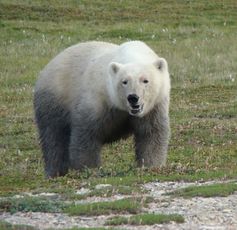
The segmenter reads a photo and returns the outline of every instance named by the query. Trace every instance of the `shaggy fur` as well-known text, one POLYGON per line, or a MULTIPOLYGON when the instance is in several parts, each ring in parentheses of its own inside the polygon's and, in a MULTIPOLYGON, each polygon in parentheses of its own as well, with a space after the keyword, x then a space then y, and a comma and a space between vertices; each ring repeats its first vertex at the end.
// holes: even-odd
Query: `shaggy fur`
POLYGON ((169 77, 167 64, 165 60, 157 56, 151 49, 141 42, 129 42, 119 46, 107 43, 94 42, 80 44, 67 49, 52 60, 41 73, 36 85, 34 99, 35 116, 45 163, 45 170, 47 177, 53 177, 65 175, 69 168, 81 170, 87 167, 97 167, 101 164, 100 151, 103 144, 112 142, 130 135, 134 134, 135 143, 138 166, 157 167, 164 165, 166 161, 169 136, 169 117, 168 113, 169 103, 169 77), (132 93, 138 95, 142 104, 141 111, 133 115, 127 101, 127 96, 132 93), (129 82, 125 85, 121 83, 126 79, 129 82), (143 79, 147 79, 149 83, 145 84, 143 79), (140 63, 147 56, 146 62, 140 63))

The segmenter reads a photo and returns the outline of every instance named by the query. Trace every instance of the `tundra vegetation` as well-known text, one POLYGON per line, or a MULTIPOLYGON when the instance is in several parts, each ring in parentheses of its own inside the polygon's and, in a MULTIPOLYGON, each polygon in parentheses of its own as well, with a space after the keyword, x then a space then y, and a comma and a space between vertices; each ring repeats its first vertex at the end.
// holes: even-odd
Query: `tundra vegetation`
MULTIPOLYGON (((22 211, 30 210, 36 207, 45 212, 40 204, 44 204, 44 199, 24 197, 17 201, 12 198, 14 194, 52 192, 60 195, 60 201, 47 202, 48 211, 59 211, 73 213, 73 207, 65 207, 63 201, 83 199, 89 196, 111 196, 116 194, 143 195, 141 184, 152 181, 190 181, 215 179, 220 180, 237 178, 237 172, 237 51, 237 6, 235 0, 167 1, 130 1, 74 1, 36 0, 32 1, 16 0, 0 0, 0 143, 0 195, 6 199, 0 202, 0 211, 17 211, 20 205, 22 211), (32 106, 33 88, 38 74, 51 58, 70 45, 89 40, 99 40, 116 43, 132 40, 142 40, 168 61, 172 83, 170 113, 172 135, 171 136, 167 166, 161 169, 136 169, 134 161, 133 139, 123 140, 104 147, 102 155, 103 166, 94 170, 89 169, 82 173, 72 171, 66 176, 47 181, 44 176, 42 156, 38 142, 32 106), (87 195, 75 194, 82 187, 91 190, 87 195), (94 189, 97 184, 109 184, 113 186, 100 190, 94 189)), ((237 188, 233 183, 223 187, 218 185, 207 187, 198 192, 194 189, 178 191, 173 195, 188 197, 202 193, 204 197, 213 194, 227 195, 237 188)), ((143 202, 133 202, 135 217, 119 220, 120 222, 136 223, 143 202)), ((105 211, 109 204, 97 206, 105 211)), ((13 229, 10 225, 2 222, 1 224, 13 229)))

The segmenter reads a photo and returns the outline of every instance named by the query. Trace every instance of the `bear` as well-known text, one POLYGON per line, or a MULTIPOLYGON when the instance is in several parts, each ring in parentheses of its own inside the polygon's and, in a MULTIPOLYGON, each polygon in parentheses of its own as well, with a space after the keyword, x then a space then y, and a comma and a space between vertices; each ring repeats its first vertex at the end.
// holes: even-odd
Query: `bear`
POLYGON ((163 167, 166 163, 168 145, 170 132, 169 119, 170 82, 167 60, 158 56, 148 45, 141 41, 129 41, 119 45, 105 42, 90 41, 77 44, 67 48, 50 61, 40 73, 34 89, 34 105, 35 119, 39 134, 39 138, 43 154, 46 177, 51 178, 66 175, 69 169, 80 170, 87 168, 95 168, 101 165, 100 151, 103 145, 133 135, 135 146, 135 157, 138 167, 163 167))

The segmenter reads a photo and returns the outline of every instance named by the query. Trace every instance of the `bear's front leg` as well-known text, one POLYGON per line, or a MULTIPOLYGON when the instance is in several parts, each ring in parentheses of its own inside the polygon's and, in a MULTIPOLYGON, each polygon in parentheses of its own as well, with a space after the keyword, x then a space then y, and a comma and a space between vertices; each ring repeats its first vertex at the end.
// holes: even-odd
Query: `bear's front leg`
POLYGON ((101 143, 98 141, 94 132, 90 127, 85 127, 85 123, 84 125, 78 125, 73 127, 72 130, 70 143, 69 150, 70 166, 72 169, 81 170, 87 168, 94 168, 100 166, 100 161, 101 163, 100 157, 101 143))
POLYGON ((145 117, 136 119, 136 121, 134 126, 135 130, 135 136, 136 158, 139 167, 145 166, 146 167, 160 167, 166 164, 168 146, 169 136, 169 123, 168 110, 161 107, 157 107, 146 116, 145 117))

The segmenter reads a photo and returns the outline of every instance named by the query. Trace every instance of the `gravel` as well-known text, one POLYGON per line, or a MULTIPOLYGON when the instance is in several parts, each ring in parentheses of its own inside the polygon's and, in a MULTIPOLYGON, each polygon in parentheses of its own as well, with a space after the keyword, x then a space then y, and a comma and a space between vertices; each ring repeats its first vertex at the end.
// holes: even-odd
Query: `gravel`
MULTIPOLYGON (((207 198, 197 197, 186 199, 180 197, 176 198, 165 195, 168 192, 194 185, 204 185, 217 183, 217 181, 204 182, 206 183, 200 182, 193 183, 177 182, 155 182, 144 184, 143 186, 147 191, 146 195, 154 197, 154 202, 150 203, 148 207, 144 208, 144 212, 155 213, 161 213, 170 214, 174 213, 183 215, 185 219, 185 223, 181 224, 172 223, 168 224, 148 226, 120 226, 121 229, 129 229, 133 230, 138 229, 138 230, 143 229, 151 230, 155 229, 180 230, 194 229, 201 230, 237 230, 237 192, 227 197, 215 197, 207 198)), ((18 212, 14 214, 6 213, 0 213, 0 220, 4 220, 10 223, 15 224, 31 225, 39 229, 48 229, 46 228, 58 229, 76 227, 96 227, 103 226, 107 218, 111 217, 113 215, 107 216, 102 215, 95 217, 73 217, 60 213, 50 213, 30 212, 26 213, 18 212)), ((80 202, 93 202, 104 201, 106 198, 93 197, 80 202)), ((117 195, 106 200, 115 200, 128 197, 128 196, 117 195)))
POLYGON ((212 182, 200 183, 169 182, 159 183, 148 183, 143 186, 149 191, 149 195, 155 198, 156 202, 150 204, 146 211, 154 213, 163 213, 170 214, 175 213, 183 215, 185 219, 185 224, 174 224, 163 226, 162 230, 163 229, 211 229, 215 230, 222 229, 237 230, 237 193, 234 194, 227 197, 209 197, 211 198, 194 197, 189 199, 185 199, 180 197, 176 198, 164 195, 165 193, 173 191, 177 189, 184 188, 190 186, 197 185, 207 185, 217 183, 217 181, 210 181, 212 182))

